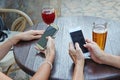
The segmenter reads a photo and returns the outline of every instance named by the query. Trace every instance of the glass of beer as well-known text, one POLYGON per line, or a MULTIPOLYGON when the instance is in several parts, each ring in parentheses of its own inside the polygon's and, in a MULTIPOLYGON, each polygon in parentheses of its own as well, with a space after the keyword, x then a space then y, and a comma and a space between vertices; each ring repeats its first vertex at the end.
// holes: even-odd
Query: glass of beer
POLYGON ((93 23, 93 27, 92 31, 93 41, 97 43, 102 50, 106 49, 105 48, 106 41, 107 35, 107 23, 101 24, 97 24, 93 23))

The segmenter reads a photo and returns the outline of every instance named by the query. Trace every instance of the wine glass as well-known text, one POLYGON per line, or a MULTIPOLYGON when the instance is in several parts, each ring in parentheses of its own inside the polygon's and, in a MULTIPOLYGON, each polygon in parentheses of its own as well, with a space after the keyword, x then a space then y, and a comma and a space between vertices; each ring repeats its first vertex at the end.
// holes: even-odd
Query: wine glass
POLYGON ((55 18, 55 9, 50 7, 46 7, 48 8, 43 8, 42 11, 41 15, 43 20, 48 26, 52 23, 54 22, 55 18))

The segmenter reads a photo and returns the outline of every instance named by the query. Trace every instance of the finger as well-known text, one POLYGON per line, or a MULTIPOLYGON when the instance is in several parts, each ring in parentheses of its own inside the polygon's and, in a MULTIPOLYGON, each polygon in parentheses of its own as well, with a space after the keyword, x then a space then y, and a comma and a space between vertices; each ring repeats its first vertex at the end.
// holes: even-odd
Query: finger
POLYGON ((80 49, 78 42, 76 42, 75 45, 76 49, 80 49))
POLYGON ((48 37, 51 37, 52 39, 55 39, 57 37, 53 36, 52 37, 51 36, 47 36, 46 39, 48 39, 48 37))
POLYGON ((53 39, 51 36, 47 36, 46 39, 50 40, 53 39))
POLYGON ((45 51, 41 50, 36 46, 33 47, 37 50, 37 53, 45 53, 45 51))
POLYGON ((47 37, 46 37, 48 41, 47 42, 47 47, 50 47, 52 40, 53 39, 49 36, 47 37))
POLYGON ((84 44, 84 47, 89 48, 93 48, 94 46, 99 47, 96 42, 91 42, 93 43, 88 43, 84 44))
POLYGON ((45 57, 47 57, 47 50, 45 50, 45 57))
POLYGON ((72 43, 69 43, 69 54, 73 61, 75 62, 75 53, 74 55, 75 51, 75 50, 72 43))
POLYGON ((32 39, 38 39, 42 36, 40 35, 36 35, 32 37, 34 38, 32 39))
POLYGON ((69 53, 70 56, 73 61, 75 62, 75 56, 71 53, 69 53))
POLYGON ((49 37, 51 36, 47 36, 46 39, 48 39, 48 40, 53 38, 49 37))
POLYGON ((41 50, 39 47, 35 46, 34 47, 35 49, 41 52, 45 53, 45 50, 41 50))
POLYGON ((69 43, 69 51, 72 55, 76 55, 73 53, 75 53, 75 49, 74 48, 73 43, 69 43))
POLYGON ((34 46, 35 49, 39 51, 41 51, 40 48, 39 48, 36 46, 34 46))
POLYGON ((86 43, 88 43, 97 44, 95 42, 89 39, 86 39, 86 43))
POLYGON ((89 43, 93 42, 89 39, 84 40, 88 43, 89 43))
POLYGON ((85 43, 87 44, 82 45, 87 48, 91 48, 93 44, 89 43, 85 43))
POLYGON ((82 51, 78 43, 79 42, 75 43, 76 50, 80 50, 82 53, 82 51))
POLYGON ((32 30, 32 34, 34 35, 39 34, 43 34, 44 32, 44 30, 32 30))
POLYGON ((36 46, 33 47, 37 50, 36 51, 37 54, 41 52, 40 51, 36 46))
POLYGON ((83 53, 78 43, 75 43, 76 50, 81 54, 83 55, 83 53))
POLYGON ((95 44, 89 43, 87 43, 83 46, 86 47, 91 53, 92 49, 93 51, 94 49, 95 44))
POLYGON ((40 52, 45 54, 45 50, 41 50, 40 52))
POLYGON ((74 50, 74 48, 73 43, 69 43, 69 48, 70 50, 74 50))

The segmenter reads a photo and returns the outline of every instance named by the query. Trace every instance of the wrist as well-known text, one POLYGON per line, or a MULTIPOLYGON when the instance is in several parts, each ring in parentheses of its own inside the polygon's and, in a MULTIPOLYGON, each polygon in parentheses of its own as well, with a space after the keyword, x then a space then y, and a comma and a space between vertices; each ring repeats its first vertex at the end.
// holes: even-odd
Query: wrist
POLYGON ((20 40, 18 36, 16 34, 15 36, 11 38, 11 42, 14 44, 12 45, 16 45, 20 40))
POLYGON ((50 57, 46 58, 46 60, 51 62, 52 64, 54 61, 55 56, 54 55, 52 56, 48 56, 50 57))
POLYGON ((43 63, 45 64, 46 63, 51 66, 50 67, 52 70, 52 66, 53 67, 51 62, 47 60, 46 59, 43 63))
POLYGON ((102 57, 101 58, 101 64, 106 64, 106 61, 110 59, 111 58, 109 58, 107 53, 104 53, 102 57))
POLYGON ((84 60, 80 60, 82 61, 78 61, 75 65, 77 67, 84 67, 84 60))
POLYGON ((102 53, 102 57, 101 55, 99 59, 100 59, 100 64, 105 64, 105 60, 107 59, 107 53, 102 53))
POLYGON ((78 64, 76 64, 75 67, 76 70, 79 71, 83 71, 84 69, 84 65, 80 64, 82 65, 78 64))

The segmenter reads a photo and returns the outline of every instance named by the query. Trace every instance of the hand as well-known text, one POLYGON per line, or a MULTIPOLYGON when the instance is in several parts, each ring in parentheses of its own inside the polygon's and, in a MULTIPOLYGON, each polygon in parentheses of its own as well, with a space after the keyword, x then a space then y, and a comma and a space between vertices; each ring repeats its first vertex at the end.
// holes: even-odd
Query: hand
POLYGON ((55 46, 54 41, 50 36, 46 38, 48 39, 47 46, 45 52, 46 61, 47 60, 51 62, 53 62, 55 57, 55 46))
POLYGON ((28 31, 19 33, 19 34, 16 35, 11 39, 15 41, 13 41, 14 43, 15 44, 21 40, 26 41, 32 40, 35 39, 39 39, 44 32, 44 30, 30 30, 28 31))
POLYGON ((86 45, 85 43, 84 47, 88 48, 88 49, 90 53, 91 58, 96 62, 102 64, 102 58, 105 54, 103 50, 102 51, 98 45, 96 45, 98 44, 93 41, 89 41, 91 40, 86 39, 86 45))
POLYGON ((55 53, 55 46, 54 41, 50 36, 46 38, 48 39, 47 45, 45 50, 41 50, 39 47, 35 46, 35 48, 39 51, 46 54, 45 55, 46 60, 50 61, 52 63, 54 61, 55 53))
POLYGON ((81 48, 80 48, 78 43, 75 43, 75 48, 74 47, 72 43, 69 43, 69 54, 71 57, 74 63, 75 63, 75 66, 77 64, 79 65, 79 64, 84 66, 84 56, 82 51, 81 48), (76 49, 75 49, 76 48, 76 49))

